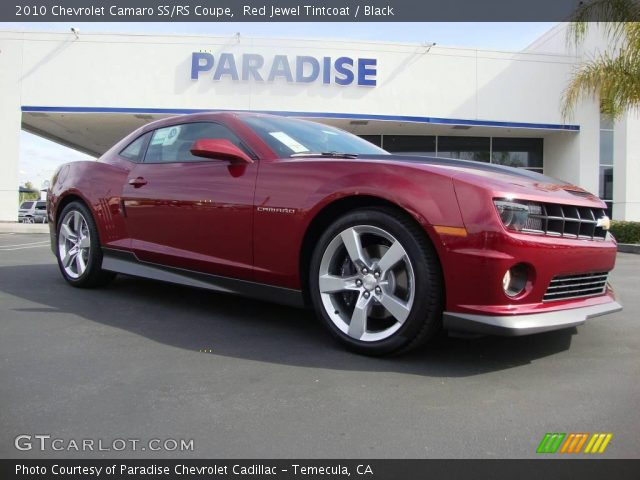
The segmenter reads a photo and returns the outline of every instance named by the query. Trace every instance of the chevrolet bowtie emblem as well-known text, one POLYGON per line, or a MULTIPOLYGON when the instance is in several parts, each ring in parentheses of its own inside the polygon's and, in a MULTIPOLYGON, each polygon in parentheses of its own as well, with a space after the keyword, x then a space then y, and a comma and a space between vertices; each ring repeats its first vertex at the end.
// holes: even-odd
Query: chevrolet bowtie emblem
POLYGON ((596 222, 597 227, 603 228, 605 230, 609 230, 611 225, 611 221, 608 216, 605 215, 598 219, 597 220, 597 224, 596 222))

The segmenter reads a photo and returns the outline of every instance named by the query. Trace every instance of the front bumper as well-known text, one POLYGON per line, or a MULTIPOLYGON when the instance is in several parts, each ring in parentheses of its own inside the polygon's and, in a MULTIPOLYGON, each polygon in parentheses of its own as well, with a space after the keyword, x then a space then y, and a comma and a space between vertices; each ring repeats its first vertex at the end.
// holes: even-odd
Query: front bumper
POLYGON ((567 328, 584 324, 587 319, 621 311, 623 307, 615 301, 602 304, 531 314, 504 316, 483 315, 449 312, 443 312, 443 324, 445 329, 454 332, 509 336, 520 336, 567 328))

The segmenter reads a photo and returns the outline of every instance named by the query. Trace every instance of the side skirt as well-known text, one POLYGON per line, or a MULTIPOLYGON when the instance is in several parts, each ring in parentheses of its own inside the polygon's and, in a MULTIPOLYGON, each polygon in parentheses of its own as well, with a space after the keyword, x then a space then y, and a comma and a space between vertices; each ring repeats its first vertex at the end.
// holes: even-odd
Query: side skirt
POLYGON ((198 272, 141 261, 134 253, 115 249, 103 248, 103 256, 102 269, 129 275, 210 290, 218 292, 240 295, 280 304, 297 307, 304 307, 304 299, 301 291, 287 288, 274 286, 198 272))

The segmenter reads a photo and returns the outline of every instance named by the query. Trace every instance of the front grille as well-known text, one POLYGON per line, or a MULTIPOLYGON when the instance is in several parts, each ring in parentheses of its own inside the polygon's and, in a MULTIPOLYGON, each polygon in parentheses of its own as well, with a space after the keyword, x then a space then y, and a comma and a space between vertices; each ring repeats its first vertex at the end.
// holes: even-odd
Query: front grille
POLYGON ((596 272, 592 273, 587 273, 563 276, 557 276, 552 279, 542 301, 553 301, 577 298, 604 294, 606 287, 608 272, 596 272))
POLYGON ((598 220, 606 215, 605 209, 547 203, 532 203, 528 203, 530 212, 528 220, 523 229, 524 232, 571 238, 588 239, 605 239, 607 231, 598 226, 598 220))

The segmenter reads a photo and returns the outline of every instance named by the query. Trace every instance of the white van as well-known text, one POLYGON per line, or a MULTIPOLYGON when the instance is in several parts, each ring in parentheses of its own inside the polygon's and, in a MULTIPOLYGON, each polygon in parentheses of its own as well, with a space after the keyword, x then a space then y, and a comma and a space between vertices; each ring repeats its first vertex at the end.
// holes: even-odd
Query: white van
POLYGON ((47 221, 46 201, 38 200, 32 200, 28 201, 24 201, 20 206, 19 210, 18 221, 22 223, 46 223, 47 221))

